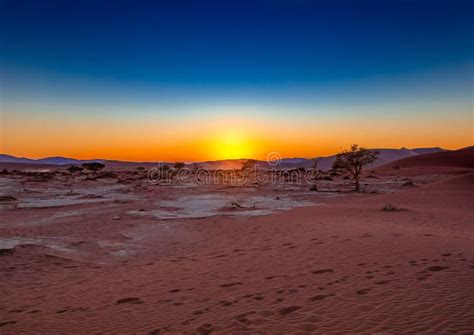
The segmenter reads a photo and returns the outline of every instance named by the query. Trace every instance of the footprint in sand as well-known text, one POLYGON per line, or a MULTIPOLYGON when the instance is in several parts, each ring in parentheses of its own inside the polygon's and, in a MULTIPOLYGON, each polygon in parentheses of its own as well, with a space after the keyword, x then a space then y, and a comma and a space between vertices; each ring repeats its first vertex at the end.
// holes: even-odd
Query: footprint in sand
POLYGON ((196 329, 197 333, 203 335, 207 335, 212 333, 214 329, 213 328, 212 324, 204 324, 202 325, 196 329))
POLYGON ((329 297, 335 296, 335 294, 327 294, 325 295, 316 295, 312 297, 311 297, 307 300, 312 301, 320 301, 325 299, 329 297))
POLYGON ((238 322, 248 325, 252 323, 252 321, 248 319, 248 315, 249 316, 256 313, 255 311, 251 311, 241 314, 238 315, 234 317, 238 322))
POLYGON ((322 270, 317 270, 310 272, 313 274, 321 274, 334 272, 334 270, 332 269, 320 269, 322 270))
POLYGON ((19 309, 15 310, 11 310, 7 312, 9 313, 20 313, 24 311, 25 310, 19 309))
POLYGON ((287 315, 292 313, 302 308, 302 306, 289 306, 279 309, 278 311, 280 315, 287 315))
POLYGON ((0 322, 0 327, 6 326, 12 324, 16 324, 16 321, 3 321, 5 322, 0 322))
POLYGON ((33 311, 29 311, 28 314, 36 314, 42 312, 39 310, 31 310, 33 311))
POLYGON ((139 298, 137 297, 130 297, 126 298, 120 299, 116 301, 116 304, 122 304, 127 303, 140 304, 144 302, 139 298))
POLYGON ((222 287, 230 287, 244 284, 241 282, 232 282, 234 283, 230 283, 219 285, 222 287))
POLYGON ((234 304, 234 302, 232 301, 228 301, 222 300, 224 301, 220 301, 220 304, 224 306, 230 306, 234 304))
POLYGON ((357 294, 360 295, 364 295, 368 294, 371 289, 369 288, 365 289, 361 289, 356 291, 357 294))
POLYGON ((193 312, 193 315, 201 315, 205 313, 207 311, 201 310, 197 310, 193 312))
POLYGON ((270 280, 274 278, 283 277, 287 277, 287 275, 272 275, 274 276, 269 276, 265 277, 266 280, 270 280))
POLYGON ((434 272, 438 272, 443 270, 448 269, 448 267, 440 266, 430 266, 432 267, 428 267, 426 270, 434 272))

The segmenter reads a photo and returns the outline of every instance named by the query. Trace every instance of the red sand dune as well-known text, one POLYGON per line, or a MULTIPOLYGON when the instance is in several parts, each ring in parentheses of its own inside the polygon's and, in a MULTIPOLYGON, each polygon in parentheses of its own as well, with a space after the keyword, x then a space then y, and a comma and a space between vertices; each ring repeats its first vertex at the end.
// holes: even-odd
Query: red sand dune
POLYGON ((376 169, 376 171, 384 173, 390 173, 394 175, 405 176, 411 176, 433 174, 447 174, 466 173, 470 171, 474 168, 474 147, 470 147, 457 150, 426 154, 410 157, 389 163, 376 169))
POLYGON ((380 168, 383 169, 392 168, 395 164, 402 168, 407 167, 416 167, 420 168, 425 167, 451 167, 474 168, 474 146, 453 151, 449 151, 426 154, 410 157, 390 163, 380 168))

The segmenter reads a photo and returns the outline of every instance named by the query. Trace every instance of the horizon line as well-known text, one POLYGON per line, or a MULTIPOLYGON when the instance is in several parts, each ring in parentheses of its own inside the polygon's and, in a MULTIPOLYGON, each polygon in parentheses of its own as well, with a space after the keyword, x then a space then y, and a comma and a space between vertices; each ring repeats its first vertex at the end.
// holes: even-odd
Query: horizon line
MULTIPOLYGON (((16 159, 26 159, 34 161, 38 161, 48 159, 60 158, 65 159, 70 159, 80 161, 105 161, 131 163, 170 163, 183 162, 186 164, 200 163, 224 161, 252 160, 259 161, 266 161, 266 159, 248 158, 227 158, 211 160, 193 161, 178 160, 174 161, 155 160, 139 161, 123 160, 111 158, 79 158, 68 156, 47 156, 39 158, 32 158, 24 156, 18 156, 6 153, 0 153, 0 157, 1 155, 8 156, 12 157, 16 159)), ((405 147, 393 148, 370 148, 366 147, 366 149, 373 150, 405 150, 428 149, 432 149, 436 148, 441 149, 447 151, 455 151, 464 149, 469 148, 474 146, 474 144, 466 146, 454 149, 446 149, 441 146, 419 147, 409 148, 405 147)), ((337 154, 337 152, 329 155, 324 156, 302 157, 280 157, 279 160, 296 159, 312 159, 329 157, 337 154)), ((20 163, 18 162, 2 162, 5 163, 20 163)), ((278 153, 276 150, 274 153, 278 153)))

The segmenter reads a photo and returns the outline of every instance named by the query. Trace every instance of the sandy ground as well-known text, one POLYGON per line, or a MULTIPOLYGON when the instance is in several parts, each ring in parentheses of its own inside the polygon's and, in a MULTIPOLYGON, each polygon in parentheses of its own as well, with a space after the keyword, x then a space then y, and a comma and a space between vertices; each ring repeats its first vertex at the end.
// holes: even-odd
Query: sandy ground
POLYGON ((69 333, 146 334, 217 334, 410 333, 473 333, 474 324, 474 169, 460 166, 423 169, 412 166, 401 170, 383 169, 365 174, 363 194, 350 193, 351 181, 339 176, 318 182, 322 192, 310 192, 308 183, 260 183, 203 185, 175 182, 170 185, 151 185, 144 177, 145 172, 119 171, 116 178, 93 179, 86 175, 73 176, 60 172, 48 179, 22 173, 0 175, 0 192, 4 197, 0 203, 0 291, 0 334, 62 334, 69 333), (387 203, 402 210, 390 212, 380 210, 387 203))

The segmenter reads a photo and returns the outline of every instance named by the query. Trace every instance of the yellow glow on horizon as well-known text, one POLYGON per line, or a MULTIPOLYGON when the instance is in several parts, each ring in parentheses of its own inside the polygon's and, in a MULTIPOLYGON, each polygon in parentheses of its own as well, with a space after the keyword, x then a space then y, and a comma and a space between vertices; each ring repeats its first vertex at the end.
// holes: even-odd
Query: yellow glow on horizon
POLYGON ((374 114, 369 118, 361 118, 357 115, 341 117, 323 115, 287 118, 280 116, 224 112, 210 115, 200 114, 184 117, 159 117, 151 114, 135 118, 129 113, 119 117, 98 114, 72 113, 66 115, 50 112, 43 106, 32 106, 37 112, 13 110, 0 116, 0 153, 33 158, 41 158, 49 156, 63 156, 84 159, 97 158, 136 161, 200 161, 243 158, 266 159, 268 153, 277 152, 283 157, 312 157, 330 155, 353 143, 372 148, 388 148, 441 146, 448 149, 455 149, 473 144, 472 115, 462 111, 458 112, 460 116, 456 118, 442 110, 428 114, 412 114, 401 118, 397 115, 374 114), (424 115, 429 115, 430 119, 426 120, 424 115))
POLYGON ((214 142, 215 152, 217 159, 232 159, 247 158, 252 157, 253 151, 252 145, 251 143, 244 133, 240 132, 237 130, 228 130, 219 135, 214 142))

